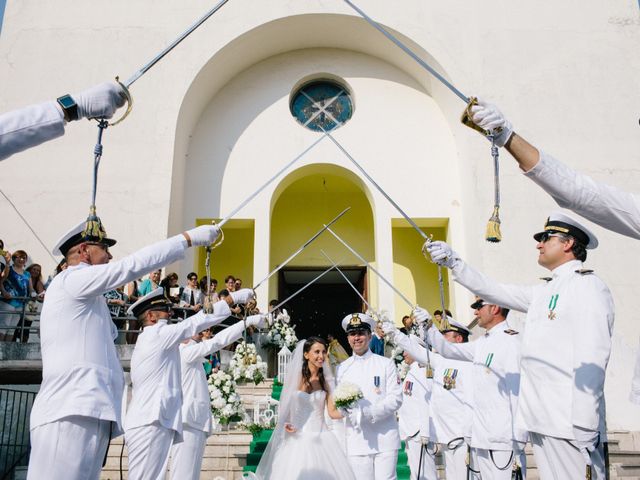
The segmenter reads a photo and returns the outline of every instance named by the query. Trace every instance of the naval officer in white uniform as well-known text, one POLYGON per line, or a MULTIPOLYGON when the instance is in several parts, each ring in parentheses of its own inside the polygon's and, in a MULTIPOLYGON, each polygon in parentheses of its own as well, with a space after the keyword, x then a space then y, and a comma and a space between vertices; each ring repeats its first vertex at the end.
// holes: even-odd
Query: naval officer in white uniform
POLYGON ((577 221, 561 213, 555 213, 548 218, 543 231, 534 235, 539 253, 538 263, 552 272, 544 284, 528 287, 497 283, 468 265, 443 241, 426 246, 434 262, 452 269, 456 281, 489 302, 527 314, 522 341, 520 394, 518 403, 517 426, 529 432, 541 479, 585 478, 590 470, 596 480, 605 478, 603 448, 605 437, 604 381, 611 348, 611 340, 614 318, 614 305, 609 289, 593 272, 582 267, 588 251, 598 245, 596 237, 577 221))
MULTIPOLYGON (((202 341, 202 332, 188 340, 180 344, 180 354, 183 404, 182 409, 182 428, 183 442, 173 444, 171 451, 171 480, 199 480, 203 456, 207 438, 212 432, 211 401, 208 388, 207 379, 203 366, 204 357, 217 351, 241 338, 244 331, 244 322, 239 322, 222 330, 209 339, 202 341)), ((263 328, 266 322, 264 317, 260 315, 247 317, 247 326, 258 328, 263 328)))
MULTIPOLYGON (((427 378, 427 370, 425 366, 416 361, 407 351, 403 353, 404 360, 410 367, 402 383, 403 402, 401 407, 398 411, 399 429, 401 440, 405 441, 405 448, 411 473, 411 480, 437 480, 437 471, 434 452, 429 450, 430 429, 429 420, 431 395, 433 382, 431 378, 427 378)), ((410 335, 411 340, 416 341, 421 347, 425 348, 425 343, 415 335, 410 335)))
POLYGON ((108 119, 112 117, 117 109, 124 105, 126 96, 121 86, 115 83, 106 82, 72 95, 63 95, 56 100, 30 106, 0 115, 0 160, 4 160, 11 155, 64 135, 67 122, 78 120, 82 118, 101 118, 108 119))
POLYGON ((397 478, 396 469, 398 451, 400 444, 398 425, 394 414, 402 404, 402 392, 393 360, 371 353, 369 346, 374 320, 366 314, 356 313, 345 316, 342 322, 342 328, 346 331, 349 343, 353 351, 353 355, 338 366, 336 376, 338 385, 344 381, 358 385, 365 397, 359 401, 357 406, 349 411, 346 420, 346 454, 356 478, 364 480, 391 480, 397 478))
MULTIPOLYGON (((383 326, 384 332, 391 336, 393 343, 400 347, 418 361, 433 368, 432 390, 429 414, 429 438, 430 442, 429 451, 434 454, 441 450, 445 467, 445 475, 448 480, 467 480, 467 445, 466 440, 470 435, 472 400, 470 396, 472 380, 468 363, 443 357, 438 352, 432 351, 428 354, 424 343, 420 344, 416 337, 403 334, 392 322, 385 322, 383 326)), ((470 330, 449 316, 446 324, 442 326, 446 341, 459 345, 466 344, 470 330)), ((417 306, 413 314, 417 324, 421 326, 430 320, 429 312, 417 306)))
MULTIPOLYGON (((244 289, 231 293, 227 299, 214 303, 212 314, 206 314, 202 311, 176 324, 168 325, 173 303, 165 296, 164 289, 160 287, 139 300, 129 308, 128 313, 134 315, 141 323, 144 328, 137 341, 131 359, 132 397, 125 421, 125 437, 128 448, 130 480, 152 480, 164 478, 171 444, 182 441, 182 385, 179 346, 182 341, 205 329, 220 323, 231 315, 229 304, 244 304, 255 295, 251 289, 244 289)), ((262 315, 247 318, 249 324, 258 323, 262 315)))
MULTIPOLYGON (((640 195, 624 191, 618 188, 596 181, 587 175, 574 170, 545 152, 536 148, 515 132, 511 124, 496 106, 480 101, 480 105, 472 107, 473 121, 481 127, 488 130, 501 129, 500 142, 514 157, 524 174, 553 197, 558 204, 611 231, 640 240, 640 195)), ((640 350, 638 350, 630 397, 632 402, 640 405, 640 350)))
POLYGON ((528 434, 515 426, 515 414, 518 404, 520 380, 520 361, 521 335, 509 327, 506 318, 509 310, 477 299, 471 306, 474 310, 479 326, 486 330, 485 334, 475 341, 467 343, 449 343, 434 327, 427 330, 427 342, 445 358, 472 363, 473 367, 467 371, 473 378, 471 393, 473 407, 472 412, 470 445, 471 449, 470 479, 479 480, 511 480, 515 462, 515 468, 519 468, 523 479, 526 475, 526 459, 524 448, 528 434))
POLYGON ((117 332, 103 294, 167 264, 182 259, 187 247, 210 245, 217 237, 220 229, 212 225, 201 226, 142 249, 118 261, 109 263, 112 257, 108 249, 117 242, 105 236, 84 236, 85 221, 65 233, 53 250, 54 255, 64 255, 69 267, 55 277, 48 288, 40 319, 40 332, 43 369, 43 380, 33 405, 30 419, 31 439, 31 451, 28 473, 28 480, 88 480, 98 479, 110 438, 122 434, 121 417, 121 403, 124 385, 124 375, 114 344, 117 332))

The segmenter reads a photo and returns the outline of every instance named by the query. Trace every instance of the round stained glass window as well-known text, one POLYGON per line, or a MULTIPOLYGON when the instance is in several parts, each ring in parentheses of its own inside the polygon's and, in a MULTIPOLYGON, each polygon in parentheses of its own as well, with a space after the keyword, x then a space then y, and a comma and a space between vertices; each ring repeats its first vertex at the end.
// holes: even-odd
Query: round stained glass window
POLYGON ((305 84, 296 91, 292 96, 290 108, 292 114, 300 124, 314 131, 330 131, 341 126, 349 120, 353 113, 353 105, 351 97, 346 88, 336 82, 327 80, 317 80, 305 84))

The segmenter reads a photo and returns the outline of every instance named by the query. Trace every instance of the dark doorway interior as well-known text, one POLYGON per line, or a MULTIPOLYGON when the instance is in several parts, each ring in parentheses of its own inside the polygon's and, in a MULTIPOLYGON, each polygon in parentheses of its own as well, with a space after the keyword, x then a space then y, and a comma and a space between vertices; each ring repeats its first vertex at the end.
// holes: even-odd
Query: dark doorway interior
MULTIPOLYGON (((340 273, 336 271, 330 271, 309 287, 289 301, 282 307, 287 309, 299 339, 303 339, 313 335, 318 335, 326 339, 329 334, 337 338, 347 352, 351 352, 344 332, 341 327, 341 321, 349 313, 366 311, 366 306, 361 299, 347 283, 340 273)), ((285 299, 310 282, 325 270, 324 268, 291 268, 281 270, 279 280, 279 299, 285 299)), ((342 272, 363 296, 367 299, 366 284, 366 269, 359 267, 341 267, 342 272)))

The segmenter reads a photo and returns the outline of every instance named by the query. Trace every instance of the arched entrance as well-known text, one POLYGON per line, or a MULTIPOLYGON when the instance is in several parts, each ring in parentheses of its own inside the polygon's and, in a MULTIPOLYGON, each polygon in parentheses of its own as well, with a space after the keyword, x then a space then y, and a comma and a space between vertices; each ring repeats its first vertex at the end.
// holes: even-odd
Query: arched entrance
MULTIPOLYGON (((270 263, 272 268, 280 263, 345 208, 350 207, 349 211, 331 227, 369 262, 375 261, 373 212, 365 188, 360 179, 347 169, 329 164, 315 164, 298 169, 283 180, 277 189, 272 200, 270 242, 270 263)), ((372 296, 368 286, 366 269, 359 260, 349 253, 329 232, 325 232, 282 269, 276 280, 271 282, 269 290, 270 298, 286 299, 331 266, 330 259, 339 264, 340 271, 332 270, 286 304, 297 333, 300 338, 316 335, 326 336, 331 333, 347 348, 346 339, 339 324, 344 316, 355 311, 364 311, 367 307, 354 288, 367 300, 372 296), (345 276, 354 287, 349 287, 345 276)))

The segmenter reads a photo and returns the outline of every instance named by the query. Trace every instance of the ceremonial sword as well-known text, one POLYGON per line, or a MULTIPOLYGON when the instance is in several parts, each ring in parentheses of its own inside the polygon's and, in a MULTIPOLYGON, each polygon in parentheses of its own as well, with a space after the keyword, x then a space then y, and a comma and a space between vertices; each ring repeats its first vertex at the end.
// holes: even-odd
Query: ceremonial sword
POLYGON ((347 283, 352 289, 360 298, 364 303, 370 311, 375 312, 370 305, 364 297, 358 290, 351 282, 338 266, 322 249, 321 252, 333 266, 336 270, 344 279, 347 283))
POLYGON ((284 300, 277 304, 276 306, 272 307, 272 311, 276 310, 285 304, 290 300, 295 297, 333 269, 336 268, 336 264, 334 264, 313 279, 291 295, 284 300))
MULTIPOLYGON (((323 129, 325 134, 369 181, 389 202, 405 219, 416 232, 418 232, 427 243, 431 243, 432 237, 423 232, 418 226, 382 188, 341 144, 332 136, 330 132, 323 129)), ((438 264, 437 266, 439 290, 442 313, 443 324, 447 326, 447 317, 445 304, 444 283, 442 271, 442 267, 438 264)))
POLYGON ((347 207, 332 220, 317 232, 299 248, 284 261, 282 262, 263 279, 256 284, 252 289, 255 290, 282 268, 306 248, 326 230, 329 226, 333 224, 345 214, 352 207, 347 207))

